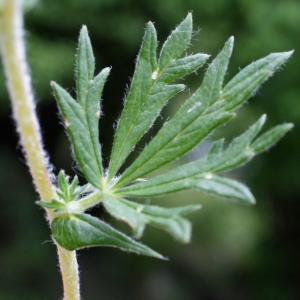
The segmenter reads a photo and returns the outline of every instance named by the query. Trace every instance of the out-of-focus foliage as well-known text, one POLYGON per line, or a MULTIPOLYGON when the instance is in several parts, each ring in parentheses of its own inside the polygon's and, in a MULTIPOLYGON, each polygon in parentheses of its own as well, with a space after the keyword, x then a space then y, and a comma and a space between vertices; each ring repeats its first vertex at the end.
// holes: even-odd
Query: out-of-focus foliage
MULTIPOLYGON (((255 194, 258 204, 252 208, 227 203, 192 191, 183 196, 179 194, 153 200, 150 204, 183 205, 189 196, 189 203, 203 203, 205 208, 191 216, 194 226, 192 242, 189 246, 179 245, 165 234, 148 228, 143 241, 164 255, 169 254, 170 262, 163 262, 148 258, 129 255, 110 249, 92 249, 80 252, 79 261, 81 266, 83 295, 87 299, 143 299, 147 300, 242 299, 299 299, 298 281, 300 266, 298 246, 300 236, 299 215, 300 176, 300 147, 299 143, 300 127, 300 4, 298 0, 225 0, 206 1, 186 0, 85 0, 39 0, 26 13, 27 45, 40 119, 45 136, 45 145, 57 170, 63 167, 69 175, 73 173, 69 142, 65 137, 57 115, 57 109, 50 89, 49 80, 56 80, 64 86, 75 86, 72 72, 75 61, 74 47, 82 24, 86 24, 95 50, 97 69, 112 66, 111 75, 104 90, 104 114, 100 139, 104 146, 104 165, 106 167, 112 141, 114 120, 120 115, 124 87, 130 82, 145 23, 152 20, 158 30, 160 42, 166 39, 170 28, 179 23, 189 11, 193 11, 195 27, 201 29, 200 36, 194 42, 188 53, 203 51, 215 57, 230 35, 235 35, 235 48, 228 73, 230 78, 248 63, 270 53, 296 49, 286 68, 267 83, 248 104, 238 111, 236 120, 226 127, 229 136, 239 135, 265 111, 268 115, 270 126, 286 121, 296 123, 293 131, 274 148, 231 176, 247 183, 255 194)), ((61 294, 60 277, 57 266, 55 248, 50 241, 49 230, 43 219, 43 213, 33 202, 38 199, 33 189, 27 169, 24 163, 13 124, 2 72, 0 78, 0 115, 1 119, 0 176, 1 192, 0 233, 0 299, 57 299, 61 294)), ((166 107, 172 115, 182 104, 180 95, 166 107)), ((188 79, 190 86, 198 86, 204 75, 200 71, 188 79)), ((207 151, 205 145, 184 159, 193 160, 207 151)), ((93 211, 94 215, 101 216, 103 211, 99 208, 93 211)), ((123 230, 128 230, 116 222, 116 226, 123 230)), ((115 222, 106 216, 106 221, 115 222)), ((142 140, 140 147, 147 141, 142 140)), ((207 141, 208 150, 211 142, 207 141)))

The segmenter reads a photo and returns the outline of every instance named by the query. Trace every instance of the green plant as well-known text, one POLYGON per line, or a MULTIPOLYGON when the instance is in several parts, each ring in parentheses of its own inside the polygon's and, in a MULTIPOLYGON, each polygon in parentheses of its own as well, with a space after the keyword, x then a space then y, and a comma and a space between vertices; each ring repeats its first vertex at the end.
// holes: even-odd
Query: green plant
MULTIPOLYGON (((2 51, 12 99, 16 101, 14 107, 29 165, 42 200, 38 202, 47 211, 54 239, 58 246, 65 289, 65 299, 79 299, 79 292, 76 259, 74 250, 91 246, 113 246, 128 251, 163 258, 159 253, 116 230, 104 222, 85 213, 87 209, 102 202, 105 208, 112 216, 127 223, 132 227, 135 238, 140 238, 147 224, 166 230, 177 240, 184 243, 189 242, 191 234, 191 225, 184 215, 199 209, 201 205, 189 205, 173 208, 165 208, 143 204, 133 200, 137 198, 156 196, 187 189, 194 188, 245 204, 255 204, 254 197, 246 186, 233 180, 222 177, 216 174, 241 166, 278 141, 286 132, 292 128, 292 124, 279 125, 257 137, 265 121, 264 115, 244 133, 232 141, 225 151, 223 148, 223 139, 216 141, 205 158, 195 162, 183 165, 161 175, 146 180, 145 176, 188 152, 219 127, 227 122, 235 116, 234 110, 243 104, 275 70, 279 68, 291 56, 292 52, 275 53, 257 61, 242 70, 223 88, 223 81, 233 46, 233 38, 229 39, 222 50, 209 66, 201 86, 186 102, 171 120, 165 124, 132 164, 122 175, 118 175, 118 171, 136 144, 153 123, 163 107, 169 99, 184 89, 184 84, 169 84, 195 71, 205 63, 209 56, 205 54, 190 55, 180 58, 190 43, 192 32, 192 18, 191 14, 173 31, 163 46, 158 60, 156 56, 157 47, 156 32, 152 22, 148 23, 129 92, 126 98, 125 106, 117 127, 108 171, 103 171, 101 152, 98 136, 98 120, 101 115, 100 97, 110 69, 106 67, 94 78, 95 64, 92 49, 86 27, 83 27, 80 34, 76 64, 77 101, 67 92, 56 83, 51 83, 70 139, 75 158, 89 184, 79 187, 77 176, 71 181, 61 170, 57 179, 57 187, 53 189, 43 154, 37 159, 36 154, 42 153, 39 137, 33 146, 30 130, 24 127, 28 122, 28 114, 33 116, 31 122, 33 129, 37 126, 33 110, 29 109, 25 115, 21 100, 29 95, 25 88, 21 97, 17 94, 20 89, 18 85, 13 85, 18 68, 10 70, 11 65, 7 62, 13 49, 4 37, 13 17, 9 14, 18 1, 12 1, 4 6, 1 24, 2 40, 2 51)), ((11 57, 13 64, 16 57, 11 57)))

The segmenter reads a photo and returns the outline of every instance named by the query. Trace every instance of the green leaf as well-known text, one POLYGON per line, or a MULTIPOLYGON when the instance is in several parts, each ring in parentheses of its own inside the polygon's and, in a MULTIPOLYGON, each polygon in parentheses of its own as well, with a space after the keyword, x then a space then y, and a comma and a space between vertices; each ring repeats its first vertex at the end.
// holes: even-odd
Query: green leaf
POLYGON ((287 123, 289 124, 284 124, 278 125, 274 127, 265 133, 255 140, 251 146, 251 147, 256 154, 258 154, 265 151, 271 147, 276 143, 290 130, 295 126, 291 123, 287 123))
POLYGON ((120 189, 120 193, 125 196, 145 197, 152 196, 156 196, 162 194, 171 193, 185 190, 190 189, 199 189, 208 193, 209 193, 230 199, 231 200, 244 204, 255 204, 255 200, 253 196, 249 190, 246 186, 234 180, 222 177, 208 173, 202 173, 197 176, 183 177, 172 182, 165 182, 160 185, 153 186, 153 185, 142 185, 131 188, 125 188, 121 190, 120 189))
POLYGON ((66 202, 70 202, 74 200, 78 195, 80 193, 76 193, 78 182, 78 178, 79 177, 75 176, 71 184, 69 186, 69 176, 65 175, 65 173, 62 169, 59 173, 58 178, 58 188, 56 191, 57 195, 66 202))
POLYGON ((289 58, 292 52, 278 53, 270 55, 253 63, 244 69, 233 78, 225 87, 222 92, 222 84, 232 50, 233 44, 232 37, 225 45, 223 50, 213 62, 209 68, 201 86, 169 123, 161 129, 157 135, 148 145, 132 165, 125 171, 116 185, 118 187, 124 185, 138 178, 146 175, 152 171, 184 154, 198 144, 207 135, 201 135, 189 136, 191 131, 197 131, 197 125, 206 126, 200 122, 207 116, 219 115, 223 114, 224 118, 217 126, 210 128, 210 132, 230 119, 230 116, 223 111, 230 111, 245 102, 270 75, 289 58), (181 139, 182 135, 188 137, 190 141, 185 138, 181 139))
POLYGON ((58 175, 58 186, 60 190, 64 193, 67 191, 69 183, 69 177, 64 174, 66 173, 62 170, 61 170, 58 175))
MULTIPOLYGON (((224 152, 221 151, 223 141, 219 140, 213 145, 209 154, 203 159, 180 166, 166 173, 150 179, 148 181, 135 184, 120 189, 115 192, 123 196, 147 197, 152 196, 157 196, 162 194, 174 192, 192 188, 198 188, 202 190, 227 197, 243 203, 254 203, 254 198, 247 188, 241 184, 231 180, 215 176, 212 174, 235 168, 247 162, 254 157, 255 153, 251 143, 261 129, 267 116, 264 115, 244 133, 232 141, 232 142, 224 152)), ((260 145, 259 141, 256 145, 260 145)))
MULTIPOLYGON (((197 176, 183 176, 175 180, 166 180, 160 184, 153 184, 153 181, 146 184, 138 184, 118 190, 120 191, 117 192, 124 196, 139 197, 145 197, 154 196, 181 191, 189 189, 198 189, 222 197, 228 198, 231 200, 244 204, 255 204, 255 200, 248 188, 244 185, 236 181, 208 173, 202 173, 197 176)), ((159 179, 165 179, 162 175, 159 179)), ((154 181, 157 183, 158 179, 154 181)))
POLYGON ((36 203, 41 206, 45 208, 52 209, 53 209, 54 212, 57 212, 62 210, 65 209, 66 206, 65 203, 62 202, 55 199, 52 199, 52 200, 48 202, 44 201, 37 201, 36 203))
POLYGON ((139 140, 151 126, 161 110, 168 100, 176 94, 184 89, 185 85, 165 85, 176 79, 184 76, 198 69, 205 61, 210 56, 203 54, 193 55, 178 60, 174 60, 185 50, 191 38, 192 30, 192 17, 189 15, 173 32, 165 43, 161 52, 160 65, 158 69, 156 55, 157 41, 155 28, 151 22, 147 24, 146 30, 142 46, 138 58, 136 68, 129 93, 126 100, 124 109, 117 127, 116 134, 114 140, 107 180, 110 181, 122 165, 136 144, 139 140), (178 44, 181 39, 180 46, 178 44))
POLYGON ((215 141, 212 145, 210 150, 209 155, 215 155, 221 153, 223 148, 224 141, 223 137, 222 139, 215 141))
POLYGON ((251 148, 250 144, 260 131, 266 120, 266 115, 263 115, 260 119, 251 126, 248 130, 238 137, 232 141, 226 150, 221 155, 217 156, 210 155, 206 162, 206 171, 215 173, 229 170, 240 166, 251 160, 254 157, 255 153, 251 148))
POLYGON ((64 119, 66 128, 71 141, 74 154, 82 172, 91 184, 100 189, 102 188, 102 173, 103 175, 100 147, 96 148, 94 143, 96 138, 91 135, 85 113, 80 105, 62 88, 56 83, 52 82, 51 84, 62 115, 64 119))
POLYGON ((141 237, 145 228, 146 224, 154 226, 167 231, 177 240, 183 243, 187 243, 190 241, 191 233, 191 225, 189 221, 181 216, 193 212, 201 208, 199 205, 190 205, 174 208, 163 208, 156 206, 139 204, 122 198, 117 198, 111 195, 103 194, 103 202, 104 206, 109 213, 116 218, 125 222, 133 229, 134 236, 137 238, 141 237))
POLYGON ((87 92, 86 106, 82 107, 86 117, 88 130, 89 132, 90 140, 92 144, 92 149, 94 158, 95 168, 98 167, 98 172, 102 178, 102 162, 101 147, 99 141, 99 127, 98 129, 99 118, 101 114, 100 104, 100 100, 103 89, 104 84, 110 72, 110 68, 104 68, 90 83, 88 93, 87 92))
POLYGON ((224 94, 228 91, 241 84, 246 85, 244 82, 250 77, 251 77, 259 72, 264 71, 269 71, 270 75, 286 62, 293 53, 293 51, 288 51, 290 52, 273 53, 252 63, 239 72, 224 88, 224 94))
POLYGON ((224 79, 232 52, 233 49, 234 39, 232 36, 225 44, 222 50, 209 66, 205 75, 203 82, 196 92, 192 96, 185 104, 180 111, 176 115, 177 118, 183 117, 186 113, 186 111, 196 110, 199 115, 206 111, 210 106, 218 100, 221 94, 222 87, 224 79), (201 104, 198 109, 197 103, 201 104))
POLYGON ((277 70, 281 66, 286 62, 291 55, 292 55, 293 51, 289 51, 291 52, 273 53, 265 57, 254 62, 246 67, 242 70, 231 80, 228 83, 224 88, 221 96, 217 103, 208 110, 207 113, 218 110, 219 109, 224 108, 228 111, 236 108, 242 104, 254 94, 261 84, 277 70))
POLYGON ((132 239, 100 220, 87 214, 66 214, 55 218, 51 224, 52 233, 55 240, 62 247, 70 251, 92 246, 105 246, 116 247, 122 250, 150 256, 162 259, 165 259, 161 255, 148 247, 132 239))
POLYGON ((54 82, 52 85, 60 110, 65 121, 67 131, 70 137, 76 159, 82 172, 90 183, 101 190, 102 187, 102 178, 103 176, 101 150, 99 142, 98 121, 101 113, 100 108, 100 99, 104 84, 110 72, 110 68, 104 68, 94 79, 95 61, 91 44, 88 34, 86 26, 83 26, 80 34, 77 54, 76 65, 77 89, 78 103, 63 89, 54 82))
POLYGON ((171 61, 165 69, 161 74, 158 79, 158 81, 162 81, 166 84, 178 78, 184 77, 185 76, 191 73, 201 67, 208 58, 209 56, 206 54, 196 54, 179 59, 171 61))
MULTIPOLYGON (((132 229, 133 227, 133 233, 136 238, 140 238, 142 235, 146 225, 147 221, 145 217, 141 212, 140 214, 140 210, 135 210, 127 205, 126 200, 121 198, 117 199, 112 196, 105 194, 103 194, 103 204, 105 208, 110 214, 118 219, 123 221, 127 223, 132 229)), ((142 204, 140 207, 143 208, 142 204)))
POLYGON ((151 22, 146 25, 146 30, 140 52, 138 56, 135 72, 122 114, 121 118, 119 121, 117 128, 112 151, 108 177, 109 179, 114 176, 130 152, 132 148, 139 139, 139 137, 131 133, 132 129, 136 127, 136 121, 147 99, 150 90, 153 84, 152 74, 157 70, 156 50, 157 46, 157 40, 155 28, 151 22))
POLYGON ((143 176, 186 153, 194 147, 217 127, 223 124, 233 117, 232 115, 225 112, 218 111, 202 117, 202 112, 219 97, 224 77, 233 46, 233 39, 231 38, 225 45, 222 51, 212 63, 208 69, 202 85, 178 112, 158 133, 151 141, 132 165, 123 173, 116 186, 124 185, 138 178, 143 176))
POLYGON ((78 178, 79 177, 75 176, 69 188, 70 194, 71 196, 76 195, 76 192, 78 184, 79 180, 78 182, 78 178))
POLYGON ((184 21, 176 27, 177 28, 173 31, 164 44, 161 50, 159 62, 159 68, 160 72, 166 68, 170 62, 180 56, 185 49, 186 49, 190 42, 192 33, 192 14, 189 13, 184 21))
POLYGON ((209 193, 222 197, 229 198, 229 199, 242 204, 255 204, 255 200, 254 197, 248 188, 244 185, 234 180, 222 177, 215 175, 208 174, 204 176, 198 176, 194 178, 188 179, 185 180, 185 189, 189 184, 190 188, 197 188, 209 193))
POLYGON ((77 90, 77 94, 78 100, 82 107, 85 107, 86 96, 88 92, 90 81, 93 79, 95 67, 95 61, 91 44, 88 34, 87 27, 83 26, 80 33, 78 47, 76 63, 77 90))
MULTIPOLYGON (((222 50, 209 66, 202 84, 170 121, 166 123, 130 167, 119 177, 115 176, 136 144, 152 125, 162 109, 171 98, 184 89, 184 85, 171 83, 195 71, 204 64, 209 55, 201 54, 181 56, 188 47, 192 37, 192 16, 189 14, 170 35, 163 45, 157 62, 157 38, 155 28, 151 22, 147 23, 143 42, 137 60, 134 74, 121 117, 116 130, 107 177, 103 180, 103 172, 101 150, 99 143, 98 123, 101 112, 100 100, 104 84, 109 73, 109 68, 104 69, 94 79, 95 60, 86 27, 82 28, 79 39, 76 67, 78 103, 66 91, 56 84, 51 83, 69 134, 76 159, 82 172, 91 184, 88 195, 76 204, 84 210, 101 201, 100 196, 107 211, 114 217, 127 223, 133 230, 135 237, 141 237, 147 224, 166 230, 176 239, 185 243, 189 242, 191 234, 191 223, 182 216, 199 209, 200 205, 190 205, 174 208, 163 208, 156 206, 142 204, 127 200, 123 197, 149 197, 189 189, 196 189, 244 204, 252 204, 256 202, 248 188, 239 182, 215 174, 241 166, 276 143, 284 134, 292 128, 292 124, 279 125, 257 137, 267 117, 263 116, 244 133, 232 141, 227 148, 223 150, 224 139, 215 142, 205 158, 183 165, 163 174, 147 180, 142 177, 185 154, 213 132, 217 128, 228 121, 235 115, 232 111, 240 106, 255 93, 262 83, 274 73, 291 56, 292 52, 274 53, 254 62, 241 71, 223 87, 224 79, 233 47, 233 36, 228 40, 222 50)), ((117 231, 98 219, 85 214, 70 214, 72 206, 66 208, 62 198, 66 202, 77 200, 85 187, 78 187, 77 176, 69 185, 69 176, 59 173, 57 194, 60 198, 47 202, 40 201, 39 205, 59 211, 60 215, 51 224, 55 240, 63 247, 69 250, 73 250, 91 246, 113 246, 124 250, 162 258, 158 253, 117 231)))
POLYGON ((174 124, 173 128, 168 127, 169 132, 163 132, 164 134, 158 133, 155 138, 151 141, 145 149, 130 167, 125 171, 116 185, 117 186, 124 185, 153 171, 165 164, 178 158, 190 150, 211 133, 216 128, 225 123, 233 117, 232 114, 216 112, 198 119, 193 122, 190 126, 181 126, 189 121, 188 119, 182 120, 181 124, 174 124))

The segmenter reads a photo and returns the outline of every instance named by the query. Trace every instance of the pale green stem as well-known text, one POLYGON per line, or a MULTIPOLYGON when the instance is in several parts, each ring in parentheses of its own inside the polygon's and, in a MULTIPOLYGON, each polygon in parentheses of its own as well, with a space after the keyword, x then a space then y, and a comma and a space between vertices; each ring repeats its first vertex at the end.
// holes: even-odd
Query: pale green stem
MULTIPOLYGON (((51 169, 49 166, 47 157, 43 149, 39 124, 37 120, 35 109, 34 99, 31 87, 31 82, 26 61, 26 55, 23 37, 23 23, 22 0, 0 0, 0 39, 2 59, 7 81, 7 85, 12 103, 14 116, 20 136, 21 142, 24 148, 25 156, 37 190, 40 196, 43 201, 49 201, 55 197, 55 190, 51 182, 51 169)), ((68 251, 57 245, 58 252, 64 288, 64 300, 80 300, 79 287, 78 269, 75 251, 68 251)), ((55 218, 56 214, 50 210, 47 210, 47 216, 50 222, 55 218)))
POLYGON ((70 203, 70 205, 74 203, 75 205, 76 203, 76 209, 78 212, 82 212, 100 203, 102 200, 101 192, 99 191, 97 191, 83 198, 78 201, 74 201, 70 203))

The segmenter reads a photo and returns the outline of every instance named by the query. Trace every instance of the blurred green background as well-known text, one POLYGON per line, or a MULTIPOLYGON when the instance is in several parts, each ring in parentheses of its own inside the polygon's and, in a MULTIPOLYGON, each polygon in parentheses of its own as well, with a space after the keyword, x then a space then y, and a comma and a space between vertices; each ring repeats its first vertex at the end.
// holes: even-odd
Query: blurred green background
MULTIPOLYGON (((300 299, 300 248, 300 213, 299 206, 300 184, 300 82, 300 4, 299 0, 111 0, 69 0, 35 1, 31 0, 25 17, 27 47, 37 104, 38 113, 44 135, 45 145, 56 173, 62 168, 71 176, 78 172, 70 154, 70 145, 58 116, 58 112, 49 84, 53 79, 74 94, 73 70, 78 33, 83 23, 88 26, 97 61, 97 70, 107 66, 114 67, 104 90, 100 137, 106 166, 111 147, 115 121, 119 117, 126 88, 133 73, 135 60, 143 34, 144 24, 150 20, 155 22, 159 41, 163 42, 169 33, 186 15, 189 11, 193 12, 195 30, 202 29, 194 38, 189 53, 203 52, 215 56, 230 36, 235 35, 235 47, 226 79, 227 81, 247 64, 270 53, 295 49, 295 53, 281 72, 277 72, 237 114, 235 119, 210 138, 225 136, 227 142, 244 130, 263 113, 269 114, 266 129, 278 123, 286 121, 295 123, 295 127, 275 148, 255 159, 247 166, 227 175, 249 185, 257 200, 257 205, 252 207, 241 206, 193 191, 151 200, 152 203, 170 206, 187 203, 202 203, 204 208, 190 217, 194 224, 192 243, 188 245, 180 245, 165 233, 151 228, 147 229, 142 241, 169 258, 169 262, 128 254, 111 248, 95 248, 78 251, 83 299, 92 300, 102 299, 147 300, 217 300, 260 299, 285 300, 300 299)), ((1 167, 0 178, 0 299, 8 300, 31 299, 62 299, 61 280, 57 264, 56 252, 42 210, 33 203, 39 198, 34 190, 22 153, 16 133, 2 70, 0 76, 0 163, 1 167)), ((149 135, 153 135, 168 116, 173 114, 183 101, 202 82, 204 68, 184 80, 191 88, 171 101, 162 113, 162 117, 149 135)), ((130 234, 128 228, 110 218, 100 207, 91 212, 130 234)), ((209 145, 209 140, 183 159, 190 160, 202 155, 209 145)), ((142 140, 140 147, 147 141, 142 140)))

